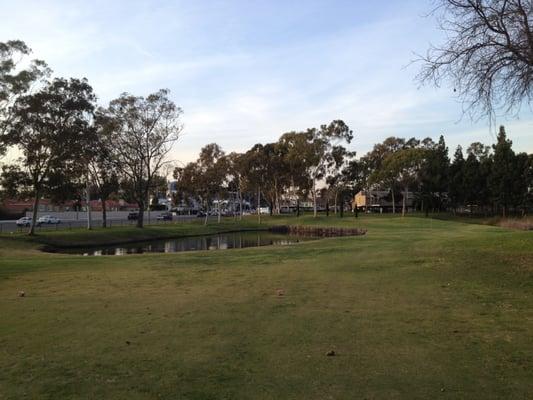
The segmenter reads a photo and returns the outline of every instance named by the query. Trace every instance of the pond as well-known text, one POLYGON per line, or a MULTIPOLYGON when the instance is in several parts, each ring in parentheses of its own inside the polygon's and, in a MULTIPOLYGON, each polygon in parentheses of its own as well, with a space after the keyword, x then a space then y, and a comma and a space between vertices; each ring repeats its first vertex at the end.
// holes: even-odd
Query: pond
POLYGON ((116 255, 151 253, 173 253, 185 251, 210 250, 219 250, 273 245, 282 246, 301 242, 316 239, 316 237, 304 235, 298 235, 283 233, 276 233, 268 231, 249 231, 243 232, 226 233, 211 235, 155 240, 110 246, 101 247, 79 248, 48 248, 44 251, 52 252, 84 255, 89 256, 116 255))

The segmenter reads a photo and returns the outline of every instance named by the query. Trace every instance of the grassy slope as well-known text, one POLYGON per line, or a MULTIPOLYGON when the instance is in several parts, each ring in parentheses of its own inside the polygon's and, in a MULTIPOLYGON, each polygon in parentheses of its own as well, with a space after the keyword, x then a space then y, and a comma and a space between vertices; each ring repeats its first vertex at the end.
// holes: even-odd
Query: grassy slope
MULTIPOLYGON (((533 388, 533 233, 429 219, 376 216, 358 219, 299 219, 299 223, 359 225, 369 229, 367 236, 326 239, 286 247, 119 257, 86 257, 38 253, 25 241, 0 239, 0 398, 88 398, 138 399, 165 398, 204 399, 237 398, 301 398, 305 399, 400 398, 527 398, 533 388), (338 353, 334 358, 324 356, 331 348, 338 353), (26 298, 17 297, 17 291, 26 290, 26 298)), ((279 218, 267 223, 293 223, 293 219, 279 218)), ((86 241, 86 234, 80 231, 76 240, 86 241)))

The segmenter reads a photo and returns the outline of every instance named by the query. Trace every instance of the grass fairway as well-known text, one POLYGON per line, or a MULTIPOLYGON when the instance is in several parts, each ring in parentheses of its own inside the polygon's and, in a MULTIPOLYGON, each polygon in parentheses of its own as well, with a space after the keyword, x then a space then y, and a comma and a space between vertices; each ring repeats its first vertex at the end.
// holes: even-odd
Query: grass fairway
MULTIPOLYGON (((88 257, 39 253, 32 241, 8 238, 0 239, 0 400, 11 399, 471 399, 524 399, 533 397, 533 232, 507 230, 502 228, 412 217, 362 216, 357 222, 352 218, 302 218, 297 223, 367 227, 367 236, 323 239, 285 247, 268 247, 221 251, 115 257, 88 257), (25 290, 26 297, 18 297, 19 290, 25 290), (337 355, 325 356, 332 349, 337 355)), ((67 240, 67 234, 59 232, 40 239, 56 243, 67 240)), ((84 232, 72 232, 72 238, 84 244, 89 238, 84 232)), ((295 219, 266 219, 267 224, 295 223, 295 219)), ((195 224, 180 228, 181 234, 204 229, 195 224)), ((234 229, 237 223, 228 220, 223 229, 234 229)), ((89 239, 96 240, 105 234, 95 231, 89 239)))

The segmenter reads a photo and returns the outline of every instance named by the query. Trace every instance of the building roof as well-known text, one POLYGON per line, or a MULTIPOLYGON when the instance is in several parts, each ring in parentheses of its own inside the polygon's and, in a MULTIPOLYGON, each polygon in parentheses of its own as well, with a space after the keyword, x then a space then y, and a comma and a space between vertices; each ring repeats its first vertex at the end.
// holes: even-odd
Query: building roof
MULTIPOLYGON (((15 211, 24 211, 33 207, 34 199, 6 199, 1 204, 4 209, 15 211)), ((50 199, 39 199, 39 205, 44 206, 53 206, 73 208, 75 205, 80 204, 83 208, 86 204, 86 201, 82 201, 78 202, 73 200, 66 201, 62 204, 54 204, 50 199)), ((124 200, 107 200, 106 203, 107 208, 138 208, 138 204, 125 202, 124 200)), ((100 199, 90 200, 91 209, 100 209, 102 204, 100 199)))

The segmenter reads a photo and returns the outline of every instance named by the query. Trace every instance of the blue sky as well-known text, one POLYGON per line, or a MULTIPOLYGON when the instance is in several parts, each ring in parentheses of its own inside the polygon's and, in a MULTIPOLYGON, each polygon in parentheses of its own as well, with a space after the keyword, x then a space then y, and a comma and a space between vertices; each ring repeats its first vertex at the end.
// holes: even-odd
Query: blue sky
MULTIPOLYGON (((435 21, 426 15, 431 7, 431 0, 373 2, 361 1, 93 1, 0 1, 4 17, 0 29, 0 41, 17 38, 25 40, 34 50, 34 56, 46 60, 58 76, 87 77, 104 105, 122 92, 144 95, 163 87, 171 89, 173 100, 184 109, 185 131, 172 156, 183 162, 194 159, 202 145, 216 141, 227 151, 242 151, 258 142, 275 141, 284 132, 303 129, 338 119, 344 119, 356 133, 352 148, 361 155, 387 136, 420 137, 445 135, 452 154, 454 147, 475 141, 492 142, 494 137, 485 120, 474 123, 461 115, 461 107, 449 87, 420 89, 414 81, 418 66, 409 65, 415 53, 423 53, 431 42, 438 42, 441 35, 435 28, 435 21)), ((496 122, 505 124, 516 150, 533 152, 533 117, 527 106, 518 118, 502 118, 496 122)))

